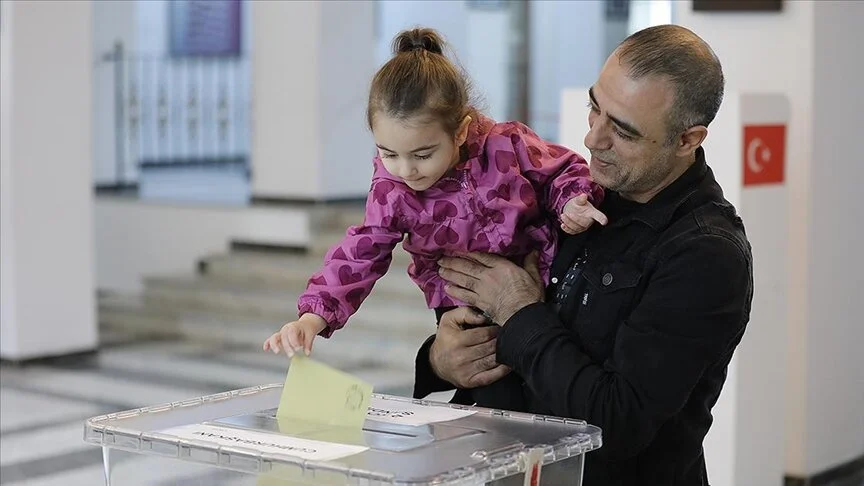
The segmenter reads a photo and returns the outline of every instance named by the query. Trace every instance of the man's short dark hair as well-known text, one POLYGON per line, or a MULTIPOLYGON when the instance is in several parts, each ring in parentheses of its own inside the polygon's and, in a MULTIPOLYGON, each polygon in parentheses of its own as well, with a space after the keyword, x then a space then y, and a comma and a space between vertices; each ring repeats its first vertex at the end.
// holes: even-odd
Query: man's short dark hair
POLYGON ((615 51, 621 62, 628 70, 629 76, 635 79, 651 76, 663 77, 671 81, 676 96, 667 121, 669 133, 667 143, 671 143, 683 131, 694 126, 708 126, 715 117, 722 102, 724 90, 724 78, 720 61, 708 44, 693 32, 683 27, 674 25, 660 25, 636 32, 623 41, 615 51))

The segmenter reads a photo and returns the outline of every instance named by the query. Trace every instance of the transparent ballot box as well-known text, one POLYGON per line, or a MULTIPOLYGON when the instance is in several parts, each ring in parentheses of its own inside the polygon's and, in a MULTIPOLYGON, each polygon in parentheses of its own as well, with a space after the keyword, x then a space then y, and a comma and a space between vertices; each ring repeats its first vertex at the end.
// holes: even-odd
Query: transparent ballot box
POLYGON ((282 390, 281 383, 249 388, 190 400, 95 417, 85 423, 85 441, 102 447, 106 482, 109 486, 176 485, 298 486, 303 485, 522 485, 526 474, 545 485, 581 485, 585 454, 601 446, 601 430, 582 421, 515 413, 373 394, 362 431, 276 418, 276 411, 282 390))

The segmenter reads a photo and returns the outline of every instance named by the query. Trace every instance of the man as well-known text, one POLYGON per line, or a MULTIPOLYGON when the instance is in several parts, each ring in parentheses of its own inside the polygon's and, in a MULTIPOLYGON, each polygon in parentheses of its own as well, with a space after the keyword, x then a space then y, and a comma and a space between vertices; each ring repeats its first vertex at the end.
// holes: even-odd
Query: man
POLYGON ((563 240, 552 270, 551 284, 543 293, 533 257, 522 268, 500 257, 478 254, 440 260, 441 273, 451 284, 449 293, 486 313, 499 326, 474 328, 486 319, 465 307, 443 314, 436 336, 430 338, 417 355, 416 397, 455 386, 463 390, 491 384, 511 371, 521 378, 529 412, 582 419, 603 429, 604 447, 587 455, 585 485, 708 485, 702 443, 712 421, 711 411, 725 382, 727 366, 748 322, 752 295, 752 258, 741 220, 723 196, 701 147, 722 100, 724 79, 719 61, 706 42, 685 28, 666 25, 643 30, 626 39, 608 59, 590 93, 589 131, 584 141, 591 154, 591 176, 608 190, 601 209, 609 218, 609 224, 563 240))

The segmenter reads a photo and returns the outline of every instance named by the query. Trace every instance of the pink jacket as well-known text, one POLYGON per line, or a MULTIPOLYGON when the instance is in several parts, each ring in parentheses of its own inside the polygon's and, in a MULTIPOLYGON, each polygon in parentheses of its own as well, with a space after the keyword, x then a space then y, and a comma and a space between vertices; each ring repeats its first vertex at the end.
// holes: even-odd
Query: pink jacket
POLYGON ((533 250, 540 250, 540 271, 547 284, 550 265, 557 249, 557 235, 564 204, 574 197, 585 192, 596 207, 603 197, 602 188, 591 181, 587 164, 581 156, 561 146, 545 142, 529 128, 517 122, 497 123, 483 116, 470 125, 467 142, 467 158, 442 177, 435 185, 420 193, 413 191, 398 178, 389 174, 378 157, 374 158, 374 172, 363 224, 349 228, 344 239, 326 253, 324 267, 312 276, 298 303, 299 315, 309 312, 322 316, 330 325, 322 333, 326 338, 343 326, 370 293, 375 282, 387 272, 395 245, 404 239, 403 248, 413 256, 408 273, 423 291, 429 308, 464 305, 448 295, 438 274, 437 260, 443 255, 473 251, 500 254, 521 264, 521 259, 533 250))

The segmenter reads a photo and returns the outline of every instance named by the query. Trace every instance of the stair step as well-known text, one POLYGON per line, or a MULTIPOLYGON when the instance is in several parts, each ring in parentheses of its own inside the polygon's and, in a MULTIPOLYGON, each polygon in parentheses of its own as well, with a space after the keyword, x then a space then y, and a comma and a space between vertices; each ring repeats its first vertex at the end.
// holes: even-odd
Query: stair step
MULTIPOLYGON (((234 317, 245 316, 260 321, 268 321, 279 325, 295 318, 298 293, 268 288, 256 288, 212 278, 180 276, 176 277, 152 277, 145 279, 144 301, 148 305, 176 312, 184 310, 203 311, 219 315, 228 315, 234 317)), ((376 295, 374 291, 361 308, 350 320, 348 326, 414 336, 431 334, 434 330, 434 316, 419 296, 413 301, 405 298, 395 299, 385 294, 376 295)))
POLYGON ((347 203, 325 204, 318 206, 309 208, 310 226, 317 231, 341 231, 344 235, 344 231, 347 227, 360 224, 364 221, 365 202, 359 202, 352 203, 347 203))
MULTIPOLYGON (((323 255, 308 256, 248 251, 236 251, 231 253, 212 255, 201 260, 201 267, 206 275, 211 278, 231 281, 259 288, 268 287, 297 292, 304 290, 311 275, 320 269, 323 262, 323 255)), ((373 293, 391 293, 397 296, 422 303, 423 299, 421 291, 407 274, 407 265, 393 262, 387 274, 376 283, 373 293)))
MULTIPOLYGON (((249 349, 260 350, 264 340, 280 326, 271 322, 202 312, 176 311, 153 308, 141 297, 113 295, 99 299, 99 312, 100 324, 109 329, 176 336, 202 342, 225 343, 249 347, 249 349)), ((383 366, 404 370, 409 363, 413 363, 417 350, 427 336, 388 333, 362 328, 358 326, 349 326, 335 334, 331 339, 317 338, 312 352, 316 358, 343 369, 383 366)))

